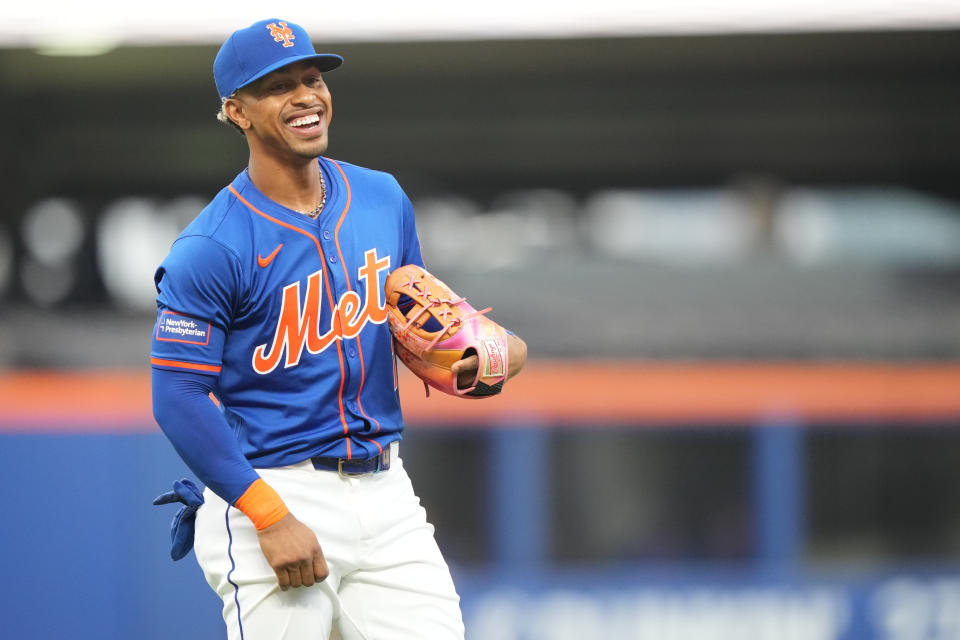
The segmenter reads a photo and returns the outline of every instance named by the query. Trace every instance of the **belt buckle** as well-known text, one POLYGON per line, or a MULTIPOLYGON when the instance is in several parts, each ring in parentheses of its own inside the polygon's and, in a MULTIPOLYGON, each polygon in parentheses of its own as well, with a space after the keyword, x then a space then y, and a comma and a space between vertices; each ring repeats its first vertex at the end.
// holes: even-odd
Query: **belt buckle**
POLYGON ((344 462, 344 458, 338 458, 338 463, 337 467, 338 473, 341 477, 354 477, 362 475, 366 475, 376 473, 388 469, 390 465, 390 451, 387 447, 376 459, 376 464, 375 468, 367 471, 359 471, 355 472, 345 471, 343 467, 344 462))
POLYGON ((366 471, 353 471, 347 470, 345 471, 343 467, 344 463, 344 459, 339 457, 338 462, 338 476, 345 478, 350 478, 365 475, 372 472, 366 471))

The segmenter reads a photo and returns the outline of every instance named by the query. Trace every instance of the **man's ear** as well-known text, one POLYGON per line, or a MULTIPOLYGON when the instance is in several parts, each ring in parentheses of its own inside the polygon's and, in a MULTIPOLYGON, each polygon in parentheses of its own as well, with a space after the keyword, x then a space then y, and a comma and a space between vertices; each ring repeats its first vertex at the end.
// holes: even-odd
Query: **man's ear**
POLYGON ((250 128, 251 124, 245 114, 243 102, 235 98, 228 98, 223 105, 224 111, 229 119, 241 129, 246 130, 250 128))

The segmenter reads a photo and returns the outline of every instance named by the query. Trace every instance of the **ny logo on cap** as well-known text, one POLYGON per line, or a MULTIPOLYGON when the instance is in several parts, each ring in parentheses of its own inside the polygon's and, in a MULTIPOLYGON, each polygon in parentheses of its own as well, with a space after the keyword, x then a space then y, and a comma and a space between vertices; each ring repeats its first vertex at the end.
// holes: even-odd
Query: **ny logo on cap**
POLYGON ((271 37, 272 35, 275 42, 283 42, 283 47, 291 47, 295 45, 292 41, 296 38, 293 33, 287 25, 287 23, 281 21, 278 28, 277 23, 271 23, 265 26, 269 29, 271 37))

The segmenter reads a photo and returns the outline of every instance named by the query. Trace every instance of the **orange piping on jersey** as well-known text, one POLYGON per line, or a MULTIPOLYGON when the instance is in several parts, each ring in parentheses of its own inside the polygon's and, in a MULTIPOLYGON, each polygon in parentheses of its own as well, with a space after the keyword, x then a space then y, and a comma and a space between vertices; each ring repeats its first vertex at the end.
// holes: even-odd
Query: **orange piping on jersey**
POLYGON ((210 392, 208 395, 210 399, 213 403, 218 409, 221 408, 221 402, 213 392, 210 392))
POLYGON ((383 451, 382 447, 379 443, 374 440, 368 438, 362 437, 362 439, 371 442, 377 446, 378 450, 378 455, 382 455, 383 451))
MULTIPOLYGON (((312 234, 295 226, 277 219, 261 211, 240 195, 231 183, 228 188, 238 200, 258 215, 274 223, 308 237, 313 241, 320 257, 326 291, 331 311, 336 307, 333 297, 332 289, 329 282, 326 266, 326 260, 319 240, 312 234)), ((337 340, 337 348, 341 377, 341 391, 339 399, 339 413, 345 435, 348 430, 342 396, 342 390, 345 374, 343 356, 341 349, 341 340, 337 340)), ((348 459, 350 456, 350 449, 348 441, 348 459)), ((342 335, 342 326, 338 330, 342 335)))
POLYGON ((161 366, 170 366, 180 368, 202 371, 206 371, 218 373, 221 371, 221 367, 214 365, 208 365, 170 360, 151 357, 150 362, 151 364, 161 366))
POLYGON ((258 531, 264 529, 282 519, 289 511, 283 500, 272 487, 258 477, 235 502, 234 506, 248 516, 258 531))
MULTIPOLYGON (((337 341, 338 356, 340 357, 341 377, 340 384, 338 390, 338 400, 340 408, 342 425, 345 437, 348 436, 348 427, 345 418, 343 400, 343 390, 345 383, 345 367, 343 358, 341 341, 337 341)), ((347 459, 351 459, 352 455, 350 448, 349 438, 347 438, 347 446, 348 452, 347 459)))
MULTIPOLYGON (((334 318, 333 323, 341 339, 337 341, 337 348, 341 372, 340 384, 338 390, 338 400, 340 411, 341 420, 347 451, 347 460, 352 459, 352 449, 349 434, 348 426, 345 419, 345 413, 343 401, 343 392, 345 384, 345 366, 342 349, 343 327, 343 323, 339 318, 334 318)), ((341 223, 350 205, 350 193, 349 186, 347 183, 347 201, 344 208, 337 226, 334 233, 338 232, 341 223)), ((339 243, 335 240, 338 254, 341 264, 346 272, 346 268, 343 264, 343 257, 339 247, 339 243)), ((334 309, 331 292, 328 296, 331 301, 331 309, 334 309)), ((340 307, 336 306, 335 314, 340 314, 340 307)), ((347 289, 350 290, 349 278, 347 278, 347 289)))
MULTIPOLYGON (((339 232, 350 206, 352 199, 352 191, 348 180, 340 165, 335 160, 330 160, 332 164, 336 167, 342 178, 346 189, 346 204, 339 220, 335 228, 334 238, 336 247, 346 280, 348 289, 352 289, 348 270, 344 261, 339 241, 339 232)), ((381 428, 380 422, 373 417, 366 414, 362 404, 361 397, 363 387, 365 380, 365 365, 360 337, 358 334, 356 340, 361 369, 361 378, 356 397, 358 407, 362 415, 376 424, 376 431, 379 432, 381 428)), ((367 286, 379 286, 379 282, 370 283, 368 278, 367 286)))

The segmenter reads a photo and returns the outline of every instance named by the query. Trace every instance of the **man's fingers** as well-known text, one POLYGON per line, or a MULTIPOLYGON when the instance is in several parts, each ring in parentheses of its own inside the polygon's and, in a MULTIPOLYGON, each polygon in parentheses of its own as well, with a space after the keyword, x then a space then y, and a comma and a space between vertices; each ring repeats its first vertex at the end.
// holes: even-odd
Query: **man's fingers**
POLYGON ((457 388, 464 389, 470 387, 473 383, 479 367, 479 359, 475 354, 454 363, 451 367, 451 372, 457 376, 457 388))
POLYGON ((320 545, 313 531, 301 523, 291 514, 287 514, 281 520, 258 532, 259 540, 262 552, 277 576, 278 585, 282 591, 303 586, 311 586, 327 577, 329 573, 320 545))
POLYGON ((299 566, 295 566, 288 569, 286 573, 289 576, 290 586, 296 588, 302 586, 301 572, 299 566))
POLYGON ((312 586, 316 582, 313 564, 309 560, 300 565, 299 570, 302 585, 306 587, 312 586))
POLYGON ((285 569, 275 569, 275 571, 281 591, 287 591, 290 587, 290 581, 288 573, 285 569))
POLYGON ((327 578, 329 574, 329 570, 322 552, 318 550, 314 557, 313 564, 313 570, 317 582, 321 582, 327 578))
POLYGON ((329 573, 323 554, 319 553, 311 560, 306 560, 296 565, 286 565, 275 570, 281 590, 285 591, 290 588, 309 587, 325 579, 329 573))
POLYGON ((454 363, 451 367, 451 372, 458 373, 465 370, 477 369, 479 366, 479 359, 475 354, 454 363))

